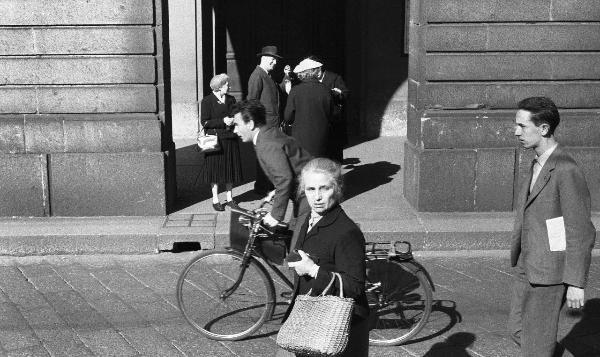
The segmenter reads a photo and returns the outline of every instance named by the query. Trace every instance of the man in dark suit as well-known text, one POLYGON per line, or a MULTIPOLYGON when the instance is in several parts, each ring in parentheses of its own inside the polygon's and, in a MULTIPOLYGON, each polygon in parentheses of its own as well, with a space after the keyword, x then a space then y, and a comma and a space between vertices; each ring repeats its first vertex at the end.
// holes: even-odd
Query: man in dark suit
POLYGON ((518 199, 511 251, 511 264, 515 269, 515 281, 513 289, 508 325, 511 336, 520 347, 524 356, 553 356, 556 345, 559 314, 565 299, 569 308, 580 309, 584 303, 584 294, 595 237, 595 229, 591 221, 591 203, 590 194, 582 171, 577 164, 556 142, 554 132, 560 121, 558 110, 550 99, 543 97, 533 97, 519 101, 515 121, 515 134, 524 148, 534 150, 536 155, 532 169, 522 187, 518 199))
MULTIPOLYGON (((261 60, 249 77, 247 100, 257 100, 261 102, 265 108, 266 114, 266 125, 269 127, 278 127, 280 123, 281 97, 280 89, 273 79, 270 74, 275 67, 278 60, 282 59, 278 52, 277 46, 264 46, 257 56, 261 60)), ((270 183, 259 165, 257 165, 256 172, 256 179, 254 187, 254 191, 261 195, 265 195, 274 188, 270 183)))
POLYGON ((284 120, 286 124, 291 124, 291 136, 295 138, 300 144, 305 149, 314 157, 328 157, 328 146, 332 121, 333 105, 332 96, 329 89, 318 81, 319 67, 323 65, 319 62, 309 59, 303 59, 294 69, 294 71, 302 82, 292 87, 287 101, 284 113, 284 120))
MULTIPOLYGON (((343 79, 340 75, 321 66, 318 76, 318 80, 330 90, 332 97, 333 103, 332 124, 329 132, 328 145, 328 157, 343 164, 343 151, 344 147, 347 143, 348 130, 347 129, 345 114, 345 106, 350 92, 343 79)), ((316 56, 307 57, 321 63, 325 63, 316 56)))
POLYGON ((278 127, 267 126, 264 106, 256 100, 247 100, 234 105, 234 132, 245 142, 253 142, 259 163, 268 177, 274 185, 275 191, 271 212, 265 216, 264 221, 268 226, 275 226, 284 219, 289 199, 294 199, 294 217, 309 211, 309 207, 304 196, 298 196, 295 192, 298 177, 303 167, 312 157, 292 138, 281 132, 278 127))

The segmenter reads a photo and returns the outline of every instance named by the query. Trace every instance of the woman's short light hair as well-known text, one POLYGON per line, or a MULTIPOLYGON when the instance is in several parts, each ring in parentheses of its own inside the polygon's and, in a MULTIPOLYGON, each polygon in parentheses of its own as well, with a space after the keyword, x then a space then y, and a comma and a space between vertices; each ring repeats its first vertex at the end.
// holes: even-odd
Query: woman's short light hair
POLYGON ((342 202, 343 194, 343 178, 340 164, 332 160, 325 158, 315 158, 308 162, 303 168, 299 179, 298 196, 304 192, 305 186, 305 177, 312 173, 321 173, 329 176, 333 185, 334 194, 333 195, 334 200, 338 203, 342 202))
POLYGON ((225 83, 229 82, 229 78, 227 74, 223 73, 214 76, 210 81, 209 85, 212 90, 215 91, 219 90, 225 83))

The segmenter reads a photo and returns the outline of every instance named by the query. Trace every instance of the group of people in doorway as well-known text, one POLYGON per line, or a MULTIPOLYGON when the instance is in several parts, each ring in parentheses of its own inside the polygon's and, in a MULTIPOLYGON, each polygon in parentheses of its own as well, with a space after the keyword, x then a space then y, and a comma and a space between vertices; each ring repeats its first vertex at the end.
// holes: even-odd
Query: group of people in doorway
MULTIPOLYGON (((331 134, 336 124, 336 106, 342 103, 348 92, 340 78, 323 70, 322 62, 314 57, 306 57, 293 70, 289 68, 282 84, 276 84, 269 75, 280 57, 275 46, 267 46, 259 53, 260 63, 250 77, 248 100, 237 103, 227 94, 228 80, 226 75, 217 75, 211 82, 212 94, 202 100, 201 124, 206 128, 214 129, 224 144, 220 158, 207 156, 207 171, 204 177, 213 184, 213 202, 216 209, 223 208, 217 199, 217 182, 226 182, 227 195, 226 205, 237 206, 231 195, 231 185, 241 179, 241 171, 238 138, 254 145, 260 169, 268 183, 274 186, 271 211, 263 218, 264 225, 275 226, 283 221, 289 199, 293 201, 292 223, 294 231, 290 247, 298 251, 299 260, 288 264, 295 272, 293 297, 288 312, 293 308, 295 296, 309 292, 319 294, 330 280, 333 271, 341 274, 345 296, 354 298, 355 308, 351 323, 349 345, 343 356, 368 356, 368 307, 364 286, 366 277, 363 233, 341 208, 343 182, 340 158, 330 155, 331 134), (282 121, 279 108, 282 93, 288 93, 282 121), (282 125, 291 127, 291 134, 282 130, 282 125), (334 84, 325 84, 325 78, 332 79, 334 84)), ((518 197, 510 260, 515 274, 508 325, 511 337, 520 346, 524 356, 551 356, 555 353, 559 314, 564 304, 573 309, 581 309, 585 302, 585 292, 596 231, 591 221, 591 197, 583 172, 576 162, 557 142, 554 133, 560 122, 560 115, 553 101, 545 97, 530 97, 517 103, 514 134, 523 148, 534 150, 535 157, 518 197)), ((287 351, 279 350, 277 356, 291 355, 287 351)))
MULTIPOLYGON (((247 100, 257 100, 264 106, 266 115, 266 128, 273 127, 294 138, 313 157, 327 157, 342 164, 343 158, 343 148, 346 143, 347 133, 343 110, 349 92, 341 76, 325 69, 321 60, 314 56, 308 56, 302 60, 291 71, 291 66, 286 65, 284 69, 284 79, 277 84, 271 75, 278 61, 282 59, 276 46, 264 46, 257 56, 260 61, 249 77, 247 100)), ((206 154, 204 166, 198 181, 211 185, 212 201, 214 210, 223 211, 226 206, 237 207, 232 195, 232 187, 243 180, 239 141, 232 131, 232 109, 237 100, 229 94, 229 77, 225 74, 218 74, 211 79, 210 86, 212 93, 202 99, 199 125, 206 133, 218 135, 222 150, 206 154), (220 184, 225 186, 226 199, 223 204, 218 197, 220 184)), ((254 190, 258 195, 266 196, 269 200, 274 192, 274 185, 266 176, 260 165, 257 161, 254 190)))

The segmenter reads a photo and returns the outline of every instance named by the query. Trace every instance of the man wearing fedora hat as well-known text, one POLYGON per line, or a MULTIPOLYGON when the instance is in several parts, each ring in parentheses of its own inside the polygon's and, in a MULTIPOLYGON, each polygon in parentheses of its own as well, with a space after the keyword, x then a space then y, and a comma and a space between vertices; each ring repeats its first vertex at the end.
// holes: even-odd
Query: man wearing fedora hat
MULTIPOLYGON (((257 100, 261 102, 265 108, 266 114, 266 127, 278 127, 280 123, 280 111, 281 95, 279 87, 270 75, 270 73, 274 68, 278 60, 283 58, 279 55, 277 46, 264 46, 257 56, 261 60, 249 77, 247 100, 257 100)), ((256 180, 254 186, 254 191, 261 195, 265 195, 275 188, 268 179, 259 165, 256 165, 256 180)))

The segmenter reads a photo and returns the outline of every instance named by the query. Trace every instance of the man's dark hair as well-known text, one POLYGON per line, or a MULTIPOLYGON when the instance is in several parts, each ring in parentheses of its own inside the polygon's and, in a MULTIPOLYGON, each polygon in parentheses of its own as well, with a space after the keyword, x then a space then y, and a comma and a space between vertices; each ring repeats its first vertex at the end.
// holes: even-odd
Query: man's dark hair
POLYGON ((531 120, 537 127, 544 123, 549 125, 549 129, 546 137, 553 135, 556 128, 560 122, 560 118, 559 113, 553 101, 546 97, 531 97, 521 100, 518 104, 518 109, 527 111, 531 113, 531 120))
POLYGON ((231 115, 234 115, 241 112, 243 121, 246 123, 253 119, 255 126, 260 127, 266 125, 266 113, 264 105, 257 100, 245 100, 234 104, 231 115))

